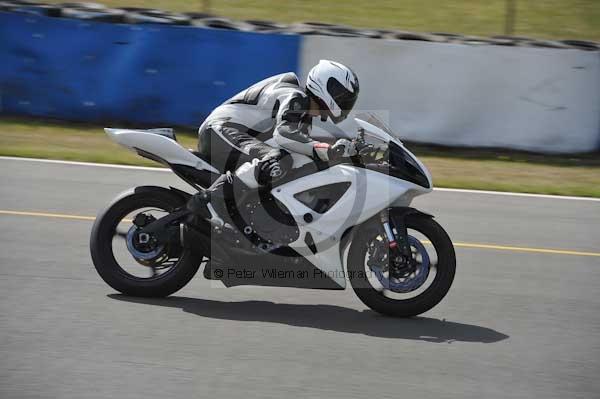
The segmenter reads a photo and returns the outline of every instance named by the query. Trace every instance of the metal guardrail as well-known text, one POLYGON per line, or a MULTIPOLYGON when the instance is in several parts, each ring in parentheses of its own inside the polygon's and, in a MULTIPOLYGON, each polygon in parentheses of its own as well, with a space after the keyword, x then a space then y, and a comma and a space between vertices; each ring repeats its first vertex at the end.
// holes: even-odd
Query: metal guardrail
POLYGON ((352 37, 363 37, 377 39, 385 39, 410 40, 441 43, 456 43, 472 45, 487 44, 491 45, 571 49, 594 51, 600 50, 600 43, 581 40, 547 40, 513 36, 480 37, 445 33, 421 33, 405 31, 355 28, 347 26, 313 22, 304 22, 292 24, 285 24, 269 21, 255 20, 239 21, 204 13, 174 13, 152 9, 127 7, 121 8, 109 8, 101 4, 85 2, 46 4, 35 1, 26 0, 0 1, 0 11, 27 13, 39 15, 114 23, 141 24, 149 23, 175 25, 184 25, 220 29, 266 33, 352 37))

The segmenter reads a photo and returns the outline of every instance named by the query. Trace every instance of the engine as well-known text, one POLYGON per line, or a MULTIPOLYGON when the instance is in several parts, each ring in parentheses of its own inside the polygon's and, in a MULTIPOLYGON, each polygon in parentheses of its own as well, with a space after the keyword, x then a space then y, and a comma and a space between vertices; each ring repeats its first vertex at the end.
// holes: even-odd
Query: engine
POLYGON ((275 247, 285 246, 292 242, 297 240, 299 236, 299 230, 295 221, 285 206, 266 191, 258 193, 255 192, 238 199, 235 204, 231 201, 228 205, 228 212, 234 224, 241 233, 249 239, 254 244, 264 250, 269 250, 275 247))

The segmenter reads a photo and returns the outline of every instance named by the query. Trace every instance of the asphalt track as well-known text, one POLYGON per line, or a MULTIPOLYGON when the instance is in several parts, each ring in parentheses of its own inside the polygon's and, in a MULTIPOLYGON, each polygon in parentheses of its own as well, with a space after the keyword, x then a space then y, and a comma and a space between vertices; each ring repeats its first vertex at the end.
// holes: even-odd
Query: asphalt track
POLYGON ((600 201, 437 191, 414 202, 416 207, 435 215, 457 244, 458 268, 454 286, 444 301, 422 317, 406 320, 386 319, 365 308, 351 292, 249 287, 219 288, 199 275, 186 288, 167 300, 140 300, 115 294, 96 274, 89 257, 88 240, 92 219, 100 207, 125 188, 145 184, 181 186, 173 175, 164 172, 0 159, 0 398, 280 398, 293 397, 362 398, 600 398, 600 201))

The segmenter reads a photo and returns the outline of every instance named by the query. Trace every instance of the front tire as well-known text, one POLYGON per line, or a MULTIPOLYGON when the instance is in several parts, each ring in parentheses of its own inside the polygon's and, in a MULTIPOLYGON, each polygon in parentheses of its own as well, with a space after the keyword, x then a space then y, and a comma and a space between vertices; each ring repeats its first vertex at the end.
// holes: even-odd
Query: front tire
POLYGON ((451 286, 455 275, 456 261, 454 247, 448 235, 438 223, 430 217, 422 214, 412 214, 407 216, 405 221, 407 229, 416 231, 426 237, 435 250, 437 260, 435 277, 429 286, 417 295, 409 299, 395 299, 385 296, 382 289, 376 289, 369 280, 369 271, 365 263, 369 246, 379 232, 373 224, 362 226, 360 232, 356 234, 349 251, 348 262, 348 271, 350 282, 356 294, 363 303, 372 309, 382 314, 397 317, 412 317, 423 313, 434 307, 445 297, 451 286))
POLYGON ((116 259, 113 249, 113 239, 118 234, 117 228, 126 216, 142 208, 151 208, 163 210, 168 213, 184 205, 186 200, 169 190, 159 187, 151 187, 138 187, 122 194, 97 216, 92 229, 90 241, 91 256, 96 270, 105 282, 114 289, 126 295, 144 297, 164 297, 172 294, 184 287, 195 275, 200 265, 202 257, 188 249, 182 248, 177 248, 178 261, 162 274, 158 274, 152 277, 142 278, 126 272, 116 259))

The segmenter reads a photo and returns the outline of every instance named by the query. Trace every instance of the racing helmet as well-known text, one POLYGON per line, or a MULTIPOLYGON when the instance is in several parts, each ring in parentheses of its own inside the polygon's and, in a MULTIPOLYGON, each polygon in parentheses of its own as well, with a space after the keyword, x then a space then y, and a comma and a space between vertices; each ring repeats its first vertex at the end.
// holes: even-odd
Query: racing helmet
POLYGON ((349 68, 337 62, 326 60, 322 60, 309 71, 306 84, 306 91, 317 103, 321 110, 323 119, 326 119, 328 115, 332 121, 337 124, 347 118, 357 99, 359 92, 359 84, 357 75, 349 68))

